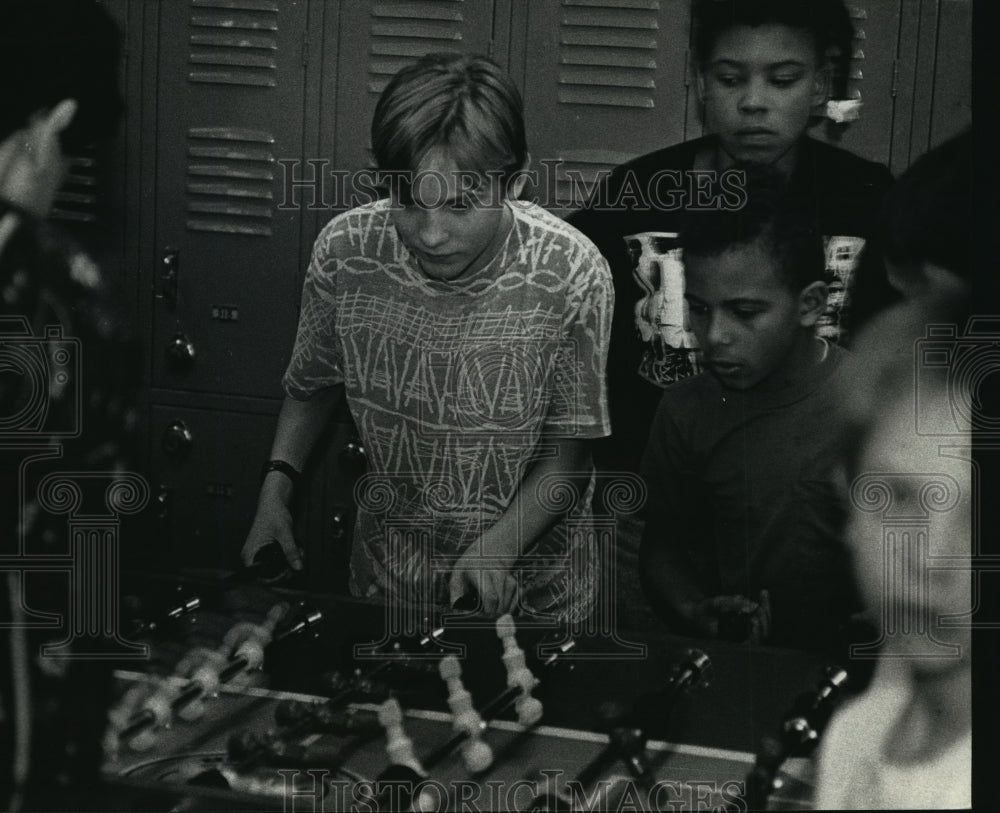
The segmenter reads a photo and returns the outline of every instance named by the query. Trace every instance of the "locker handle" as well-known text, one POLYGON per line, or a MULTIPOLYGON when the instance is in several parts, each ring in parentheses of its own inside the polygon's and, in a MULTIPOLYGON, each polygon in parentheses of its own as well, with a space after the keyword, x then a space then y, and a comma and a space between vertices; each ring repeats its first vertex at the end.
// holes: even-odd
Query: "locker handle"
POLYGON ((367 456, 365 448, 360 439, 354 438, 347 443, 341 450, 338 456, 339 463, 343 471, 352 476, 359 476, 367 470, 367 456))
POLYGON ((174 420, 164 430, 162 438, 162 448, 169 457, 176 461, 183 461, 189 454, 194 442, 193 434, 184 422, 180 420, 174 420))
POLYGON ((194 345, 188 337, 183 334, 176 334, 168 343, 165 353, 167 365, 173 372, 182 373, 189 371, 194 364, 196 353, 194 345))
POLYGON ((172 310, 176 309, 178 298, 179 266, 179 250, 171 248, 165 249, 161 258, 161 296, 168 308, 172 310))
POLYGON ((169 519, 172 512, 173 502, 173 496, 172 489, 165 484, 161 484, 155 500, 156 512, 157 519, 161 521, 165 521, 169 519))
POLYGON ((337 510, 331 518, 332 530, 332 538, 339 541, 345 537, 348 529, 348 517, 346 511, 341 510, 337 510))

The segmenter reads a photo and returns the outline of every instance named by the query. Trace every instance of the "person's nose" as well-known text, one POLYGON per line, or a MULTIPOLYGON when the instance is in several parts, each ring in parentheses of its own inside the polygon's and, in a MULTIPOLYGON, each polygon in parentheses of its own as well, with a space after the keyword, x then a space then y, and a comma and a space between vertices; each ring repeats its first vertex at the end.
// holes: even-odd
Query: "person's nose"
POLYGON ((706 343, 709 348, 725 347, 731 343, 732 337, 729 321, 724 314, 717 311, 709 316, 706 334, 706 343))
POLYGON ((740 99, 740 110, 746 113, 757 113, 766 111, 769 105, 769 97, 767 85, 763 77, 752 77, 745 83, 743 93, 740 99))
POLYGON ((442 212, 437 209, 429 209, 422 212, 418 232, 421 243, 425 249, 434 249, 445 244, 449 236, 446 222, 442 212))

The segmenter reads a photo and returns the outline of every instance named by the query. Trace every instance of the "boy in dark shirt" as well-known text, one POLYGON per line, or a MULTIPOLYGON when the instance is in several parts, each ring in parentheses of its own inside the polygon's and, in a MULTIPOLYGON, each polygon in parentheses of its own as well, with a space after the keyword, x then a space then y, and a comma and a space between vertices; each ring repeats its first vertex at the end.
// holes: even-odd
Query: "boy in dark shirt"
POLYGON ((684 315, 683 274, 678 241, 684 213, 740 204, 739 176, 730 173, 748 165, 771 165, 786 179, 788 193, 817 221, 824 240, 828 300, 815 332, 836 344, 843 344, 849 331, 893 298, 877 251, 860 252, 873 233, 878 207, 892 179, 887 168, 805 136, 812 115, 828 100, 832 69, 828 55, 839 50, 846 60, 850 47, 850 23, 840 0, 706 0, 695 5, 695 52, 698 87, 710 135, 642 156, 620 167, 596 189, 588 205, 569 220, 590 238, 609 261, 615 286, 616 303, 608 361, 608 383, 613 433, 594 448, 598 468, 605 471, 637 471, 655 408, 664 386, 698 371, 695 342, 684 315), (714 175, 722 180, 720 195, 707 192, 705 186, 714 175))
MULTIPOLYGON (((818 618, 837 614, 829 606, 852 595, 846 557, 840 549, 836 527, 804 535, 803 539, 765 541, 772 526, 792 527, 800 504, 787 498, 805 480, 822 479, 831 452, 828 427, 831 396, 844 351, 814 332, 827 301, 822 240, 807 216, 771 182, 748 185, 748 201, 742 211, 720 211, 689 218, 684 233, 686 301, 706 371, 666 388, 654 419, 642 469, 650 493, 639 564, 644 588, 654 610, 678 632, 703 637, 767 638, 771 622, 770 593, 829 597, 814 604, 818 618), (768 560, 779 542, 783 558, 800 566, 782 568, 776 583, 763 576, 759 564, 768 560), (745 629, 739 635, 726 629, 730 620, 745 629)), ((810 504, 809 519, 825 515, 833 525, 842 514, 834 504, 826 514, 810 504)), ((780 611, 800 612, 786 602, 780 611)))

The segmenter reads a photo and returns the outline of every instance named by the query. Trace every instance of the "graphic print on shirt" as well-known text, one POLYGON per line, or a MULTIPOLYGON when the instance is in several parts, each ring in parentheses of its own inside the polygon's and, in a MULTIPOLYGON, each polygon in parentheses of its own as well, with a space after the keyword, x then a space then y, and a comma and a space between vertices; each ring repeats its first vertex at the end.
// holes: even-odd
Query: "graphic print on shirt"
MULTIPOLYGON (((443 284, 423 277, 399 242, 388 211, 378 206, 339 217, 321 235, 307 281, 296 347, 286 380, 287 391, 298 398, 343 380, 350 409, 384 492, 392 496, 384 507, 360 505, 352 562, 352 582, 360 594, 434 595, 436 603, 448 599, 441 566, 430 567, 428 556, 449 565, 509 508, 543 438, 585 438, 607 433, 604 357, 610 325, 610 276, 599 257, 547 212, 519 212, 512 234, 488 271, 463 281, 443 284), (431 504, 433 494, 446 495, 447 509, 431 504)), ((535 608, 567 604, 567 590, 593 594, 592 574, 568 583, 565 572, 582 540, 567 538, 566 523, 559 522, 536 542, 520 575, 527 592, 535 591, 535 608)), ((592 602, 575 598, 581 609, 592 602)))
MULTIPOLYGON (((697 340, 690 328, 684 292, 683 250, 677 232, 642 232, 624 237, 633 266, 633 277, 642 293, 634 308, 634 326, 645 346, 638 368, 639 376, 661 387, 701 372, 697 340)), ((846 336, 845 324, 849 316, 851 304, 850 293, 865 239, 854 236, 835 235, 823 237, 825 260, 825 281, 828 286, 827 305, 816 326, 816 334, 834 344, 842 344, 846 336)))

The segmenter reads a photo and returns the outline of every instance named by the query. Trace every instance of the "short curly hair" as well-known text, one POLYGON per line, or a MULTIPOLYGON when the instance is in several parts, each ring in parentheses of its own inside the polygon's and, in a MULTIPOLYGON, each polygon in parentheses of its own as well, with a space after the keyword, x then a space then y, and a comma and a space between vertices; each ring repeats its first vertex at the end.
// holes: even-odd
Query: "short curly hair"
POLYGON ((707 64, 717 41, 730 28, 740 25, 755 27, 763 25, 780 25, 806 32, 813 41, 818 63, 829 61, 833 68, 833 98, 846 97, 846 80, 853 47, 854 28, 843 0, 696 0, 693 7, 694 49, 695 64, 701 67, 707 64))
POLYGON ((759 243, 775 261, 778 275, 789 290, 796 294, 811 283, 825 280, 825 253, 822 234, 814 217, 802 200, 789 193, 785 179, 772 167, 748 165, 741 169, 745 174, 745 200, 741 208, 720 208, 709 211, 688 210, 683 213, 680 234, 680 242, 685 256, 713 257, 735 248, 759 243))

